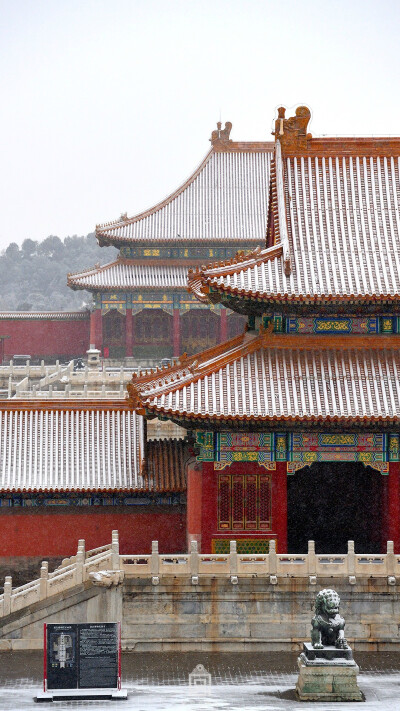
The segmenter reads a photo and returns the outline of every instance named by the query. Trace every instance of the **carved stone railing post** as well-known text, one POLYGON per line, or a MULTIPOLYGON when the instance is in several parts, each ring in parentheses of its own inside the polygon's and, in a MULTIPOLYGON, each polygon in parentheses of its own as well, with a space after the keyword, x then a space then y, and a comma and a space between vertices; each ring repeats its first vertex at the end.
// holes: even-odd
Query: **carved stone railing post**
POLYGON ((386 567, 386 573, 388 577, 393 577, 396 573, 396 557, 394 553, 394 541, 387 541, 386 567))
POLYGON ((78 547, 76 557, 76 582, 79 584, 83 582, 84 576, 85 551, 85 540, 81 538, 78 542, 78 547))
POLYGON ((355 573, 355 558, 354 541, 348 541, 347 567, 349 579, 350 584, 355 584, 356 580, 355 573))
POLYGON ((6 576, 4 586, 3 609, 3 615, 5 616, 11 614, 11 606, 12 584, 12 576, 6 576))
POLYGON ((237 552, 237 542, 234 540, 230 542, 229 564, 230 576, 231 583, 236 585, 238 582, 237 569, 238 571, 237 552))
POLYGON ((308 553, 307 557, 308 575, 314 577, 316 574, 316 562, 315 545, 315 541, 309 540, 308 543, 308 553))
POLYGON ((235 540, 230 541, 229 565, 230 575, 237 575, 237 568, 238 570, 237 561, 237 544, 236 540, 235 540))
POLYGON ((40 600, 44 600, 47 596, 48 569, 48 561, 42 561, 40 572, 39 595, 40 600))
POLYGON ((154 575, 158 575, 159 573, 159 550, 158 541, 152 541, 151 558, 151 574, 154 575))
POLYGON ((112 570, 118 570, 120 566, 119 555, 119 537, 118 530, 112 530, 112 543, 111 547, 112 553, 112 570))
POLYGON ((270 540, 269 543, 269 551, 268 555, 269 559, 269 574, 272 575, 276 575, 277 571, 277 564, 276 545, 276 541, 274 540, 270 540))
POLYGON ((158 585, 159 581, 159 576, 160 560, 158 546, 158 541, 152 541, 151 563, 151 567, 152 585, 158 585))
POLYGON ((192 540, 190 544, 190 572, 191 576, 198 576, 199 570, 199 558, 197 542, 198 541, 192 540))

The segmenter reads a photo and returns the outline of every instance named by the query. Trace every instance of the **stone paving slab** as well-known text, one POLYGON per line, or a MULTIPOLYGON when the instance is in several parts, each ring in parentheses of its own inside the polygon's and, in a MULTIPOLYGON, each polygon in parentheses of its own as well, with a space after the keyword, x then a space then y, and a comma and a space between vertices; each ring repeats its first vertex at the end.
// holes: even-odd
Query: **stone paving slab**
MULTIPOLYGON (((385 653, 361 653, 355 656, 360 668, 359 685, 366 698, 364 703, 327 702, 319 704, 296 701, 294 689, 297 678, 296 665, 297 655, 288 653, 248 654, 129 654, 123 654, 123 686, 128 688, 129 700, 122 702, 87 701, 59 702, 49 708, 60 709, 77 708, 81 709, 129 711, 249 711, 253 709, 267 711, 296 710, 307 711, 336 711, 344 709, 351 711, 396 711, 400 706, 400 654, 385 653), (188 687, 188 673, 200 662, 212 673, 212 687, 188 687)), ((42 682, 42 656, 39 652, 27 653, 0 653, 0 711, 23 711, 50 707, 35 704, 33 699, 42 682)))

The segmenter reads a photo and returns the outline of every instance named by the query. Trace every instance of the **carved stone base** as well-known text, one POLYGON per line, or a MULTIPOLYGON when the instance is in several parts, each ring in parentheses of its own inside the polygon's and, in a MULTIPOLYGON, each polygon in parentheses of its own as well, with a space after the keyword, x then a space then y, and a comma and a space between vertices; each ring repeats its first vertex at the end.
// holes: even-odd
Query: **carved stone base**
POLYGON ((347 656, 343 654, 344 650, 337 650, 333 647, 326 647, 315 655, 311 652, 311 658, 307 658, 309 651, 304 644, 304 650, 298 659, 299 675, 296 687, 296 692, 300 701, 363 701, 364 697, 357 685, 357 675, 360 669, 352 658, 351 650, 349 648, 347 656))

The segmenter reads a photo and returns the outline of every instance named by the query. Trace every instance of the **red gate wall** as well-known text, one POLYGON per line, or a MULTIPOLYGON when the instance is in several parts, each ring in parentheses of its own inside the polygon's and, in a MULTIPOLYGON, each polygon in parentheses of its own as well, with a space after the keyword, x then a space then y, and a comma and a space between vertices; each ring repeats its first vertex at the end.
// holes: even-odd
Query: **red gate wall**
POLYGON ((20 511, 16 514, 15 509, 5 509, 0 515, 1 557, 19 556, 66 557, 76 553, 78 539, 85 538, 87 550, 110 543, 112 530, 117 529, 119 533, 121 553, 131 554, 150 553, 152 540, 158 540, 160 553, 186 552, 186 517, 183 511, 165 512, 136 512, 131 507, 117 510, 87 510, 71 513, 71 509, 65 511, 44 513, 31 511, 20 511))
POLYGON ((0 335, 9 336, 4 342, 4 359, 11 359, 13 355, 22 354, 30 355, 34 358, 66 359, 68 357, 84 356, 89 346, 90 314, 86 312, 83 317, 79 314, 79 318, 57 318, 46 317, 35 319, 31 317, 4 318, 0 318, 0 335))

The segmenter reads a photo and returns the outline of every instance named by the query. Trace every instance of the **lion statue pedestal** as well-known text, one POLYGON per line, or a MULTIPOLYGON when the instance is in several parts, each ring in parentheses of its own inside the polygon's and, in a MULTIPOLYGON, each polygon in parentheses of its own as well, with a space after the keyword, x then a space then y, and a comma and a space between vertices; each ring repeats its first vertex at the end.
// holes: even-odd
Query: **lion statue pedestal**
POLYGON ((357 676, 359 669, 353 658, 352 651, 344 636, 345 621, 339 614, 340 598, 334 590, 324 589, 317 594, 315 605, 315 615, 312 620, 311 643, 304 643, 303 650, 298 659, 299 675, 296 687, 296 692, 300 700, 309 701, 317 700, 342 701, 360 701, 364 700, 361 692, 357 685, 357 676))

